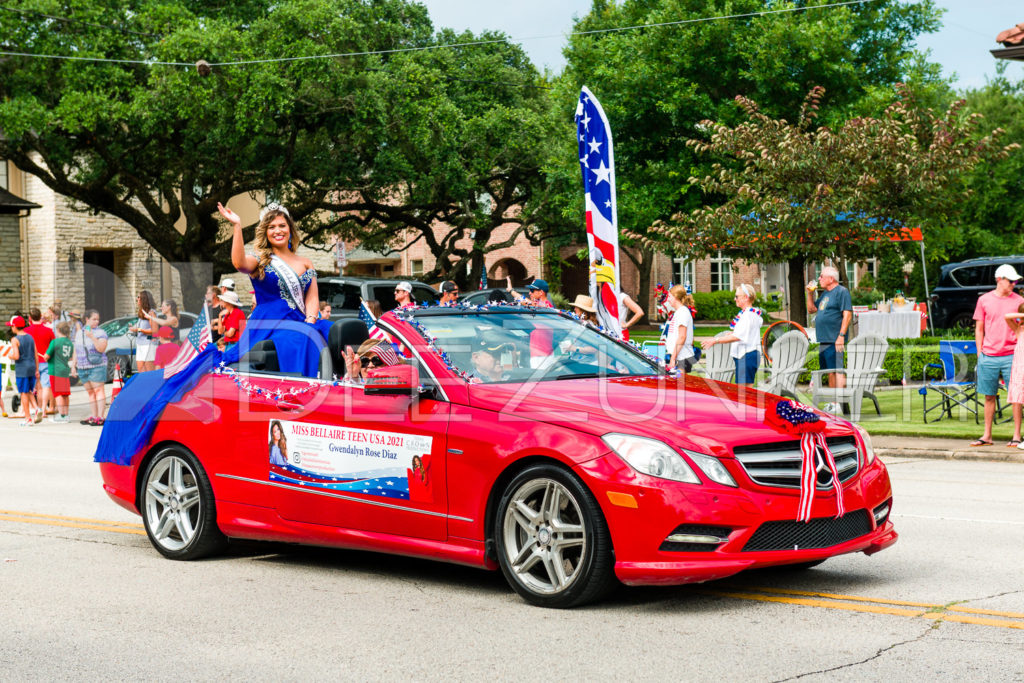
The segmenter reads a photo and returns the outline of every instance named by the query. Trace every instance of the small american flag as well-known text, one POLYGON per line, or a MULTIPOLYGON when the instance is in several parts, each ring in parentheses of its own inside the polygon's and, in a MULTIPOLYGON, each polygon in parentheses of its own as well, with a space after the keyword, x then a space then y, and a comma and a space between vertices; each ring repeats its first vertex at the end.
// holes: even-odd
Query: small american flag
POLYGON ((482 290, 487 288, 488 284, 487 269, 485 260, 482 259, 481 264, 481 276, 479 289, 482 290))
POLYGON ((185 341, 182 345, 177 355, 171 363, 164 368, 164 379, 169 378, 186 368, 193 359, 206 348, 212 340, 212 334, 207 306, 204 302, 202 311, 192 327, 185 341))
POLYGON ((389 365, 393 365, 398 363, 399 359, 394 349, 394 342, 390 335, 376 325, 376 320, 371 312, 366 305, 365 301, 361 301, 360 306, 358 311, 359 317, 366 325, 371 339, 377 339, 386 343, 374 349, 382 359, 389 365))

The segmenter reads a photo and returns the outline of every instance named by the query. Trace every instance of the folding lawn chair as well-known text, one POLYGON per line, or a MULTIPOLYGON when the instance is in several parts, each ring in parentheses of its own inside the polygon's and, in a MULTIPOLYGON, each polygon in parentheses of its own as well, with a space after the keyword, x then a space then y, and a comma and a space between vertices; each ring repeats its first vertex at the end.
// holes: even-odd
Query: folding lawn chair
POLYGON ((642 342, 640 348, 643 353, 650 355, 658 359, 660 363, 664 363, 664 359, 666 352, 666 347, 663 341, 657 340, 647 340, 642 342))
POLYGON ((977 355, 976 342, 972 340, 940 340, 939 345, 940 364, 931 363, 926 365, 923 371, 925 383, 919 390, 923 398, 923 422, 937 422, 945 417, 952 418, 954 405, 960 406, 974 415, 978 423, 980 402, 977 395, 975 369, 977 355), (943 374, 942 380, 927 381, 927 368, 939 368, 943 374), (929 406, 929 397, 934 400, 929 406))

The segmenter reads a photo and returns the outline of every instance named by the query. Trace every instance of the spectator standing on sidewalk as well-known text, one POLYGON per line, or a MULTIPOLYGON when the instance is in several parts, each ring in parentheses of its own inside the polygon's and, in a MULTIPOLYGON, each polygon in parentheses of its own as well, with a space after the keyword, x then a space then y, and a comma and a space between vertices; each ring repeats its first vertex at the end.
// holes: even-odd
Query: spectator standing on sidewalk
POLYGON ((34 341, 32 337, 25 332, 27 325, 23 317, 15 316, 6 324, 13 329, 15 335, 12 341, 11 357, 15 362, 15 375, 17 388, 19 392, 25 420, 20 425, 27 426, 41 422, 43 418, 42 410, 38 408, 34 393, 38 379, 39 373, 34 341))
MULTIPOLYGON (((212 285, 207 288, 205 299, 208 309, 211 328, 211 341, 216 343, 220 340, 223 331, 221 327, 221 315, 223 311, 220 300, 221 286, 212 285)), ((154 346, 156 346, 158 340, 154 339, 154 346)))
POLYGON ((74 339, 76 363, 79 378, 87 392, 90 405, 91 416, 80 423, 85 425, 102 426, 105 407, 105 384, 107 377, 107 359, 105 354, 108 343, 108 335, 99 327, 100 317, 97 309, 87 309, 84 316, 84 325, 76 334, 74 339))
MULTIPOLYGON (((995 270, 996 288, 978 298, 974 315, 975 325, 975 339, 978 352, 978 362, 976 372, 976 382, 977 392, 985 397, 983 435, 969 445, 974 446, 992 445, 992 430, 1000 377, 1010 386, 1011 374, 1016 338, 1005 316, 1018 310, 1024 299, 1013 291, 1013 284, 1021 278, 1012 265, 1004 264, 995 270)), ((1018 445, 1020 440, 1022 404, 1013 404, 1014 438, 1008 445, 1018 445)))
POLYGON ((173 342, 173 331, 168 326, 160 329, 158 333, 158 346, 156 352, 155 363, 156 369, 163 369, 175 359, 180 349, 180 345, 173 342))
POLYGON ((43 323, 42 313, 39 308, 34 307, 29 310, 29 326, 25 329, 25 333, 30 335, 34 340, 39 374, 36 389, 37 403, 45 413, 55 413, 52 393, 50 387, 48 365, 43 356, 50 343, 54 338, 53 330, 43 323))
POLYGON ((47 349, 44 357, 48 363, 51 386, 56 403, 58 414, 50 418, 53 423, 66 423, 70 421, 69 413, 70 379, 71 372, 74 362, 74 345, 68 337, 71 329, 70 323, 66 321, 56 323, 56 336, 47 349))
POLYGON ((238 343, 245 328, 246 320, 245 314, 241 309, 241 303, 236 293, 229 290, 221 293, 220 300, 226 311, 223 322, 223 336, 224 350, 238 343))
POLYGON ((838 282, 839 274, 837 268, 826 266, 821 269, 818 281, 822 291, 815 301, 814 294, 816 286, 813 282, 806 287, 807 308, 809 313, 816 313, 815 322, 816 339, 819 345, 819 369, 834 371, 829 374, 831 388, 845 387, 845 374, 835 371, 845 367, 843 356, 847 332, 853 316, 851 295, 847 289, 838 282))
POLYGON ((139 372, 151 371, 155 368, 154 361, 157 342, 152 338, 152 324, 148 318, 149 315, 155 314, 155 304, 151 293, 147 290, 142 290, 137 297, 137 312, 138 318, 137 325, 128 327, 128 331, 137 335, 136 340, 136 365, 139 372))

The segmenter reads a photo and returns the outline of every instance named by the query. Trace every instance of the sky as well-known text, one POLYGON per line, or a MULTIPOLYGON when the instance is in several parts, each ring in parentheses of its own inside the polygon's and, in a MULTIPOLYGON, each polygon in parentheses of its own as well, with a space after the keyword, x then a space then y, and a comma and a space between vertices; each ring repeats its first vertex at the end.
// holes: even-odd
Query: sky
MULTIPOLYGON (((565 65, 561 50, 566 41, 565 36, 571 29, 574 17, 586 14, 592 4, 589 0, 458 0, 418 0, 427 6, 435 27, 449 27, 460 31, 467 29, 477 32, 487 29, 501 30, 521 44, 539 68, 547 67, 557 73, 565 65)), ((995 74, 997 60, 988 51, 999 47, 994 38, 1001 31, 1024 21, 1024 3, 1019 0, 939 0, 936 4, 947 10, 942 20, 944 25, 939 32, 921 36, 918 41, 918 48, 931 50, 931 60, 942 65, 944 74, 951 77, 955 75, 954 86, 960 89, 980 87, 995 74)), ((1013 80, 1024 79, 1024 62, 1010 62, 1007 74, 1013 80)))

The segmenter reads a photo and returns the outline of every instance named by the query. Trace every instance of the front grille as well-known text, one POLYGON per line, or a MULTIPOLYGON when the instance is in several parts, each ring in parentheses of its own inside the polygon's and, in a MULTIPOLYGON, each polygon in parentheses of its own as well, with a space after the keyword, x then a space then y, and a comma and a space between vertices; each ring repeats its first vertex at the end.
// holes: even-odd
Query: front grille
MULTIPOLYGON (((799 441, 784 441, 773 443, 734 447, 734 455, 749 476, 756 483, 764 486, 799 489, 802 460, 799 441)), ((829 437, 827 442, 835 460, 840 482, 846 482, 855 476, 859 468, 859 460, 856 443, 854 437, 829 437)), ((833 488, 831 473, 822 462, 818 463, 817 488, 822 490, 833 488)))
MULTIPOLYGON (((731 527, 707 525, 684 524, 677 527, 670 535, 680 534, 714 536, 726 540, 733 530, 731 527)), ((719 548, 722 544, 675 542, 666 540, 658 547, 661 551, 684 552, 710 552, 719 548)))
POLYGON ((744 552, 753 551, 795 550, 825 548, 840 544, 868 533, 872 530, 871 518, 867 510, 861 509, 849 512, 839 519, 831 518, 815 518, 808 522, 790 521, 778 521, 768 522, 760 526, 743 548, 744 552))

